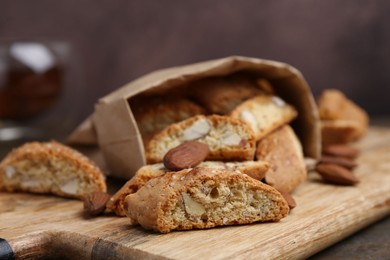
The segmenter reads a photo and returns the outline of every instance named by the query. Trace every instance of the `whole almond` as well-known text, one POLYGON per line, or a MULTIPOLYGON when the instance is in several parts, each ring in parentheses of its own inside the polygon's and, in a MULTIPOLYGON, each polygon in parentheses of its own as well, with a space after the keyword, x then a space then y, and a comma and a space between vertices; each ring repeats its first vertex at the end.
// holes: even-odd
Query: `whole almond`
POLYGON ((357 163, 348 158, 332 156, 327 156, 325 155, 320 158, 319 163, 324 163, 335 164, 341 166, 350 170, 354 169, 357 165, 357 163))
POLYGON ((283 191, 279 191, 286 201, 290 209, 292 209, 296 207, 296 202, 293 197, 292 197, 290 193, 283 191))
POLYGON ((356 158, 359 154, 359 150, 357 148, 344 144, 332 144, 334 145, 329 145, 323 148, 323 149, 322 153, 325 155, 329 155, 339 157, 343 157, 347 158, 352 159, 356 158))
POLYGON ((358 183, 359 181, 353 173, 349 170, 340 166, 335 164, 325 163, 320 163, 316 166, 316 170, 321 176, 324 180, 331 183, 347 185, 354 185, 358 183))
POLYGON ((177 147, 173 148, 167 152, 163 159, 164 166, 169 170, 176 171, 188 168, 194 167, 200 163, 205 160, 209 152, 208 146, 202 143, 195 141, 189 141, 183 143, 177 147))
POLYGON ((88 214, 93 215, 98 215, 104 212, 105 208, 106 208, 106 204, 110 198, 110 195, 104 192, 98 191, 91 193, 84 197, 84 209, 88 214))

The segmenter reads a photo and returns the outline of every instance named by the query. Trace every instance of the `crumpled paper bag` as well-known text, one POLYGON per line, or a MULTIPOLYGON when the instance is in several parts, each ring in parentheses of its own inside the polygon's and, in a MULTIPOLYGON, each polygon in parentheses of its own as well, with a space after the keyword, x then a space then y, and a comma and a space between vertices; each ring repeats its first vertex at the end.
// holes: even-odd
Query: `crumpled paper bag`
POLYGON ((145 164, 144 148, 140 134, 129 104, 128 100, 138 94, 147 92, 149 94, 163 94, 177 88, 185 88, 188 82, 211 76, 225 76, 237 72, 244 71, 269 81, 273 87, 276 94, 296 108, 299 115, 292 125, 302 144, 305 156, 316 158, 320 156, 321 140, 317 107, 309 87, 302 75, 296 68, 284 63, 268 60, 237 56, 229 57, 155 71, 137 79, 129 83, 106 96, 99 99, 95 107, 94 113, 81 124, 68 138, 69 143, 77 146, 84 145, 91 147, 98 146, 102 156, 97 156, 101 162, 109 171, 110 175, 125 179, 131 178, 139 168, 145 164))

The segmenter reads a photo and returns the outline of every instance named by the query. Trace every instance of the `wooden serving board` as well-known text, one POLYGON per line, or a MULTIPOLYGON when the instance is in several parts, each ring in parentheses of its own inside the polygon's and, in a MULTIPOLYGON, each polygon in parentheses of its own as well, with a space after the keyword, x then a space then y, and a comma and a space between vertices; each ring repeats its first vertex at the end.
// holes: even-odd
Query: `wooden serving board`
POLYGON ((128 219, 111 216, 105 216, 94 218, 87 218, 83 215, 82 202, 50 196, 23 194, 0 193, 0 236, 8 241, 16 256, 21 258, 50 257, 76 259, 202 259, 255 259, 305 258, 317 252, 368 225, 390 214, 390 128, 371 128, 366 138, 356 145, 361 148, 362 153, 358 160, 359 166, 355 171, 361 182, 355 187, 337 186, 323 183, 315 173, 309 175, 309 180, 293 193, 298 205, 286 218, 277 223, 265 223, 200 230, 176 232, 165 234, 159 234, 144 230, 137 226, 130 226, 128 219))

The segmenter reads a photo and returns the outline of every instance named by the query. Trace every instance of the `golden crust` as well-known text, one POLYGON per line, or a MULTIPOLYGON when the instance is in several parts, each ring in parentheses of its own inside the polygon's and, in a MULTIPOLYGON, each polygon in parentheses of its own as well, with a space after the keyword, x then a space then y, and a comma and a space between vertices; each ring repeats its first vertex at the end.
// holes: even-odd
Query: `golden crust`
POLYGON ((285 200, 277 190, 246 175, 227 170, 203 168, 184 170, 177 172, 171 172, 151 180, 136 193, 127 196, 125 202, 127 213, 133 224, 139 223, 142 227, 164 233, 174 230, 183 230, 211 228, 217 226, 243 224, 267 221, 278 221, 287 215, 289 210, 285 200))
POLYGON ((265 182, 278 190, 286 192, 290 192, 306 180, 307 173, 304 161, 302 149, 298 139, 290 126, 286 125, 278 129, 261 140, 258 144, 256 152, 256 159, 267 161, 271 164, 271 168, 267 172, 265 178, 265 182))
POLYGON ((24 191, 40 193, 52 193, 61 196, 76 198, 81 198, 86 194, 95 190, 106 191, 105 177, 98 167, 89 159, 80 153, 70 148, 55 141, 45 143, 33 142, 24 144, 10 152, 3 160, 0 164, 0 189, 8 191, 24 191), (77 185, 76 188, 71 186, 77 185), (67 192, 71 190, 75 192, 67 192))

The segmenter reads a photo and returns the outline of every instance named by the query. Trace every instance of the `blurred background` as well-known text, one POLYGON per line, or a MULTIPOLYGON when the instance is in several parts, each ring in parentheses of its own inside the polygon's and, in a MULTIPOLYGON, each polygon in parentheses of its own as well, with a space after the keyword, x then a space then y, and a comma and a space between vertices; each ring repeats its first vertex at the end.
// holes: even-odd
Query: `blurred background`
POLYGON ((352 0, 301 0, 289 1, 285 0, 207 1, 203 0, 191 1, 170 0, 162 1, 132 0, 102 1, 60 1, 40 0, 30 1, 0 0, 0 40, 45 40, 65 42, 69 44, 74 58, 77 63, 77 80, 69 79, 69 86, 74 96, 83 96, 83 101, 77 104, 77 122, 81 120, 93 111, 93 106, 98 98, 142 75, 157 69, 185 64, 232 55, 241 55, 282 61, 290 64, 301 70, 316 96, 325 88, 338 88, 374 116, 390 114, 390 107, 388 103, 390 96, 390 15, 390 2, 383 0, 360 1, 352 0))

